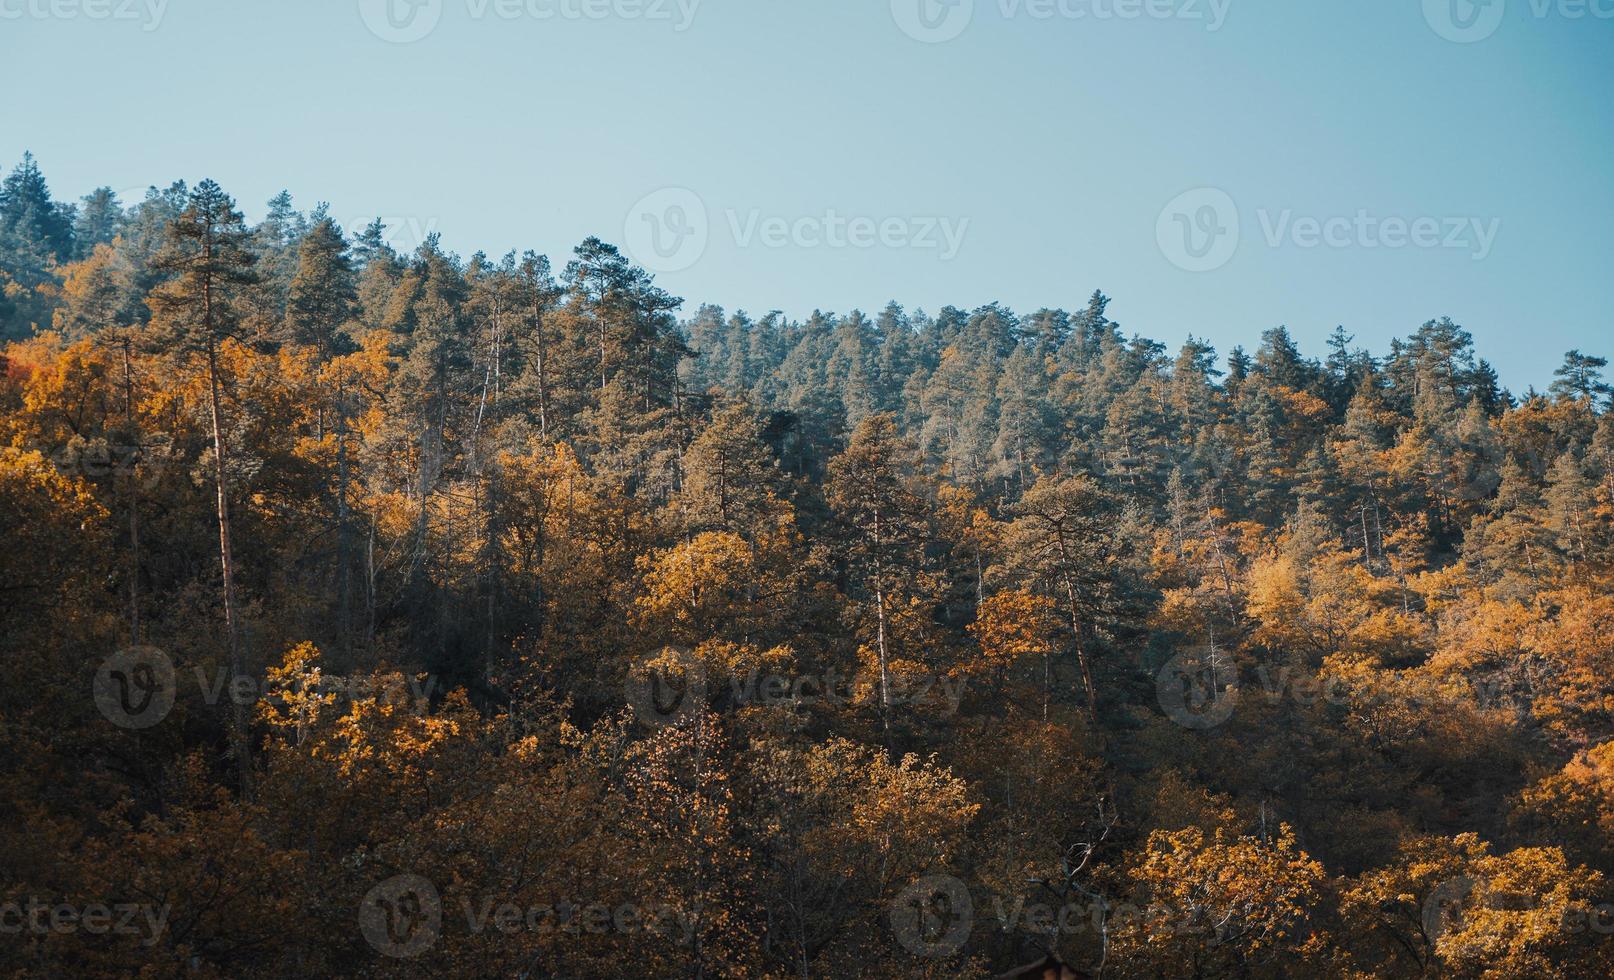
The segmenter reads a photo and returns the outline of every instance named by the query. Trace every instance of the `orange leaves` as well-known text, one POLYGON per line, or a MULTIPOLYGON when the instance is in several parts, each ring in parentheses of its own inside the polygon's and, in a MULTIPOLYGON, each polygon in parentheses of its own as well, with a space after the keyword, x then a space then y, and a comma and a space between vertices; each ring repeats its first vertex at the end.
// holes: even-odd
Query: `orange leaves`
POLYGON ((982 657, 979 662, 964 666, 969 673, 1007 668, 1022 658, 1048 656, 1055 648, 1055 634, 1059 627, 1057 604, 1047 597, 1016 589, 1003 592, 989 597, 980 604, 977 619, 969 628, 980 646, 982 657))
POLYGON ((1611 961, 1605 938, 1591 928, 1603 886, 1601 874, 1570 864, 1560 849, 1525 847, 1497 856, 1476 834, 1466 833, 1453 838, 1423 837, 1405 841, 1394 863, 1363 875, 1343 891, 1341 907, 1348 925, 1369 941, 1356 948, 1361 966, 1383 976, 1438 970, 1441 975, 1483 978, 1605 976, 1611 961))
POLYGON ((639 567, 644 571, 645 591, 636 602, 649 624, 668 633, 668 642, 698 642, 716 621, 731 617, 755 595, 754 556, 751 547, 738 535, 723 531, 700 533, 684 543, 639 558, 639 567))
MULTIPOLYGON (((72 593, 92 587, 92 579, 100 570, 106 544, 104 522, 108 514, 83 481, 63 476, 41 453, 0 446, 0 541, 4 541, 5 557, 0 563, 0 592, 6 596, 7 613, 0 614, 1 624, 35 603, 66 600, 72 593)), ((71 602, 56 609, 60 613, 72 612, 71 602)))
POLYGON ((1312 950, 1313 912, 1322 897, 1326 876, 1321 865, 1300 850, 1289 826, 1280 827, 1275 837, 1233 836, 1218 828, 1209 838, 1201 828, 1192 826, 1176 831, 1152 832, 1140 857, 1129 873, 1137 913, 1117 921, 1115 943, 1128 972, 1142 976, 1144 963, 1171 976, 1204 975, 1207 963, 1221 963, 1224 970, 1236 963, 1300 963, 1312 950))

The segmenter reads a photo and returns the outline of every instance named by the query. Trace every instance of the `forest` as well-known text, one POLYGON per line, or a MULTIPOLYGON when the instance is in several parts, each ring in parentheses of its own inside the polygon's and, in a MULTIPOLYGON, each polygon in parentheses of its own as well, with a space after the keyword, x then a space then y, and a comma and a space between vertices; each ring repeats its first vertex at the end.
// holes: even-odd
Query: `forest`
POLYGON ((212 180, 64 202, 26 156, 0 187, 0 973, 16 978, 561 977, 1606 978, 1614 973, 1614 424, 1603 357, 1571 350, 1544 390, 1508 391, 1463 326, 1436 315, 1375 353, 1342 328, 1312 354, 1276 325, 1225 353, 1191 337, 1177 349, 1123 330, 1094 284, 1048 284, 1069 308, 774 312, 686 306, 610 243, 589 237, 568 256, 452 254, 435 237, 400 255, 381 222, 350 229, 279 194, 257 224, 212 180))

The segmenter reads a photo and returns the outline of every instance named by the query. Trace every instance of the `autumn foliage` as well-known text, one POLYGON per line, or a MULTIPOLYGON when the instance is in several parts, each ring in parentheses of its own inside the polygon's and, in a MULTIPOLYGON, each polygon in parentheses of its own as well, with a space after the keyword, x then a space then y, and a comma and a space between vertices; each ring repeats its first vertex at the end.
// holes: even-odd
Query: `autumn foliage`
POLYGON ((116 236, 49 259, 30 325, 0 351, 0 970, 13 977, 557 976, 988 977, 1048 955, 1102 977, 1609 977, 1614 967, 1614 428, 1599 359, 1573 352, 1548 392, 1507 392, 1457 324, 1434 320, 1378 357, 1340 333, 1326 361, 1304 357, 1280 327, 1222 361, 1195 339, 1173 358, 1156 342, 1121 334, 1099 293, 1079 312, 982 309, 760 319, 703 306, 690 315, 611 245, 590 238, 558 274, 536 254, 459 258, 429 240, 409 254, 282 201, 251 226, 215 184, 155 190, 119 218, 116 236))

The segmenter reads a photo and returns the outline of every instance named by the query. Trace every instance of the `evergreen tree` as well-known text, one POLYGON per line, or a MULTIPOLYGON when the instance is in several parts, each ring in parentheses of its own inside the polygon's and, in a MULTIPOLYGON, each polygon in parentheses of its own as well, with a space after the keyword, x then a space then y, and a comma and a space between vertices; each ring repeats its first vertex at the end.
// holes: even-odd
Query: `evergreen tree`
POLYGON ((72 236, 74 245, 74 258, 81 260, 88 257, 97 245, 110 244, 117 235, 123 219, 123 210, 111 188, 101 187, 84 197, 78 209, 72 236))
POLYGON ((300 240, 296 250, 296 270, 289 283, 286 310, 286 333, 291 342, 315 348, 321 363, 350 352, 355 348, 347 329, 356 309, 357 293, 347 245, 340 228, 329 217, 317 222, 300 240))
POLYGON ((1602 380, 1602 369, 1607 366, 1607 359, 1582 354, 1579 350, 1571 350, 1565 354, 1563 364, 1553 372, 1555 379, 1549 387, 1550 394, 1563 399, 1595 401, 1599 396, 1608 396, 1614 388, 1602 380))
POLYGON ((73 212, 52 200, 46 181, 31 153, 25 153, 22 161, 0 183, 0 248, 48 262, 64 261, 73 257, 73 212))
MULTIPOLYGON (((240 320, 236 307, 243 292, 257 282, 248 232, 233 200, 212 180, 204 180, 190 193, 186 208, 170 223, 167 242, 153 263, 169 278, 150 295, 154 332, 182 355, 201 359, 207 384, 222 578, 222 597, 230 681, 250 679, 239 627, 231 514, 230 448, 225 435, 230 427, 224 416, 226 375, 221 363, 224 344, 235 335, 240 320)), ((253 777, 246 705, 234 699, 232 737, 242 790, 250 796, 253 777)))
POLYGON ((927 504, 917 491, 913 467, 914 447, 902 439, 890 415, 870 415, 856 428, 844 453, 831 462, 824 495, 843 529, 843 552, 857 583, 872 606, 875 630, 873 640, 878 664, 881 729, 888 753, 894 752, 890 717, 893 704, 891 631, 892 603, 902 594, 904 585, 924 566, 922 552, 927 520, 927 504))

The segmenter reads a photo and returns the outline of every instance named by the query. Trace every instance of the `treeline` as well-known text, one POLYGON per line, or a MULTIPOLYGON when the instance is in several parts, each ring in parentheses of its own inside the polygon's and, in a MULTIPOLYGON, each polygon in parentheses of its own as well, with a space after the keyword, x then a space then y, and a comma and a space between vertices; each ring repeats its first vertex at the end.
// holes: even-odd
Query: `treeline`
POLYGON ((279 195, 256 226, 214 182, 155 189, 127 207, 105 190, 63 207, 27 158, 0 187, 0 532, 0 656, 0 960, 14 976, 990 976, 1045 956, 1113 977, 1607 977, 1614 958, 1614 423, 1600 358, 1571 351, 1546 392, 1509 393, 1457 323, 1433 319, 1377 357, 1337 330, 1323 359, 1306 356, 1280 326, 1225 357, 1193 338, 1176 351, 1122 330, 1099 292, 1078 309, 817 312, 806 320, 682 306, 609 243, 587 239, 559 269, 534 252, 457 257, 432 239, 398 255, 379 223, 353 233, 279 195), (87 926, 100 907, 141 911, 130 931, 87 926))

